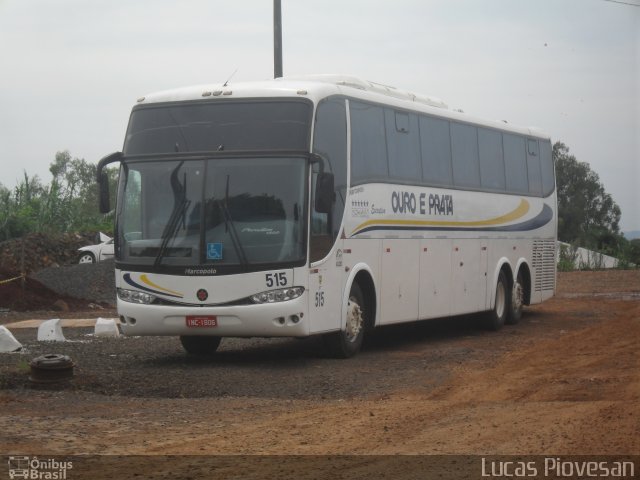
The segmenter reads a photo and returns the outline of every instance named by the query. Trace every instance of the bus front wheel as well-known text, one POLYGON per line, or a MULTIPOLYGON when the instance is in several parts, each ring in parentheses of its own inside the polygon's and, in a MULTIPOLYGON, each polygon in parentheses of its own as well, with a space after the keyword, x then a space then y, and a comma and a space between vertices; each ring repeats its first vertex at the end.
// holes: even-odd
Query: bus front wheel
POLYGON ((180 340, 183 347, 188 354, 195 355, 211 355, 215 353, 221 342, 221 337, 205 336, 180 336, 180 340))
POLYGON ((486 319, 486 325, 489 330, 497 331, 504 325, 510 310, 511 298, 509 283, 505 274, 502 270, 498 278, 495 297, 494 308, 488 312, 486 319))
POLYGON ((345 329, 327 334, 323 337, 328 353, 335 358, 349 358, 356 354, 362 346, 367 315, 363 294, 358 284, 354 283, 351 288, 346 311, 345 325, 345 329))

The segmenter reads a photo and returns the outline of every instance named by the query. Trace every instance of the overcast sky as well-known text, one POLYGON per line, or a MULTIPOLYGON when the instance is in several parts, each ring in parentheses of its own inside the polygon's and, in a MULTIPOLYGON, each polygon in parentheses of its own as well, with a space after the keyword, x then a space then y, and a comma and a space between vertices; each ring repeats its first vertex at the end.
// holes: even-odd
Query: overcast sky
MULTIPOLYGON (((482 117, 542 128, 556 140, 563 141, 580 161, 588 162, 622 209, 622 230, 640 230, 640 5, 640 0, 487 0, 314 0, 283 0, 284 74, 343 73, 441 98, 452 107, 482 117)), ((232 82, 267 79, 273 76, 272 0, 152 0, 0 0, 0 124, 1 158, 0 183, 13 188, 24 172, 50 182, 49 167, 57 151, 68 150, 72 155, 95 163, 104 155, 121 149, 130 109, 138 97, 150 92, 195 84, 223 82, 237 69, 232 82)))

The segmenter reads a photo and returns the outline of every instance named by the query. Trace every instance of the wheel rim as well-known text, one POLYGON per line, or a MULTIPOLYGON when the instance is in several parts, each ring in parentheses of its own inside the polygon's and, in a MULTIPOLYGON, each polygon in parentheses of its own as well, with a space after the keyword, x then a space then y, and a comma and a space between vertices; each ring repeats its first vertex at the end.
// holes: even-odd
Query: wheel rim
POLYGON ((514 310, 517 312, 521 310, 523 303, 523 289, 521 284, 518 280, 514 285, 513 292, 513 296, 512 301, 514 310))
POLYGON ((362 328, 363 320, 362 310, 355 297, 351 297, 348 302, 347 311, 346 327, 345 332, 346 337, 349 342, 354 342, 357 338, 362 328))
POLYGON ((90 255, 87 254, 80 257, 79 263, 93 263, 93 257, 90 255))
POLYGON ((496 297, 496 303, 495 308, 496 314, 499 318, 503 316, 505 310, 505 306, 506 302, 505 301, 506 297, 504 284, 500 281, 497 286, 496 297))

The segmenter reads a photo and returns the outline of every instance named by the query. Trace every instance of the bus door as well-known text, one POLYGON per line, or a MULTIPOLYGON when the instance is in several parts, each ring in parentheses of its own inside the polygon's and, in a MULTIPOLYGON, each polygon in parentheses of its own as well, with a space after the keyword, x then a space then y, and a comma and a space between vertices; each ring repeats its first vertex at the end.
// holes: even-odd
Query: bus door
POLYGON ((311 265, 309 279, 309 299, 310 333, 317 333, 336 330, 341 327, 344 273, 342 248, 337 248, 329 258, 320 265, 311 265))
MULTIPOLYGON (((344 274, 342 241, 332 227, 334 219, 330 213, 318 213, 312 206, 311 210, 310 223, 309 255, 310 261, 308 289, 309 287, 309 297, 310 333, 317 333, 339 329, 341 325, 344 274)), ((316 173, 312 177, 312 199, 315 198, 316 173)))

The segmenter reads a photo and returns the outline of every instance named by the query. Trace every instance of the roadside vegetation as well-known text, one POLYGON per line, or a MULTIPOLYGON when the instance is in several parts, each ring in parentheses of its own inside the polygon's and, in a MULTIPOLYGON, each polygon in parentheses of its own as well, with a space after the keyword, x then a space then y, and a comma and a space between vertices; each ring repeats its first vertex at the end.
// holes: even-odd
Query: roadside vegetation
MULTIPOLYGON (((109 233, 113 231, 113 216, 104 216, 98 212, 98 189, 96 181, 96 165, 88 162, 84 159, 72 158, 68 151, 57 152, 49 168, 52 178, 47 184, 37 176, 31 176, 25 171, 22 179, 12 190, 0 184, 0 242, 36 233, 58 234, 76 232, 93 232, 102 231, 109 233)), ((108 170, 112 193, 114 192, 117 179, 117 169, 108 170)))

